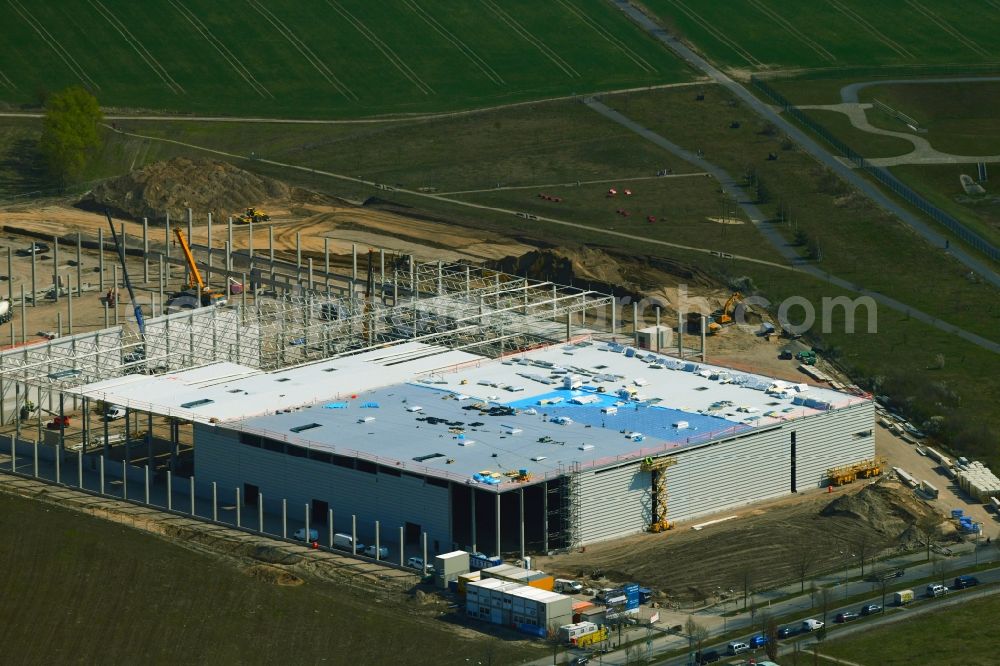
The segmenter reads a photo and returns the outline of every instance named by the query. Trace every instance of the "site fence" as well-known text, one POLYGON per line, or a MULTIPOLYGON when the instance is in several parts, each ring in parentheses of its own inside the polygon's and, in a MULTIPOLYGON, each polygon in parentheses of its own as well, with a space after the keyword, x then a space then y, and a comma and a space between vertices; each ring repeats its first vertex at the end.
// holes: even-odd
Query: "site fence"
POLYGON ((752 75, 751 84, 780 106, 786 113, 821 137, 837 151, 873 177, 879 182, 905 201, 947 228, 959 238, 973 248, 981 252, 994 261, 1000 261, 1000 249, 988 241, 951 215, 932 204, 886 169, 872 164, 840 139, 835 136, 821 124, 804 113, 779 92, 758 77, 752 75))

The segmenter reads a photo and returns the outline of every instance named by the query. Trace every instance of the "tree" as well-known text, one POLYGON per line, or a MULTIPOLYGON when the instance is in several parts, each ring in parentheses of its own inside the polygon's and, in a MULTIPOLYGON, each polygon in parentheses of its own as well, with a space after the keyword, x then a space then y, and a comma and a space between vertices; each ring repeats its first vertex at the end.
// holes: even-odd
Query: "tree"
POLYGON ((689 615, 685 625, 685 631, 688 636, 690 644, 696 651, 700 652, 704 646, 709 634, 708 628, 695 621, 692 615, 689 615))
POLYGON ((872 549, 872 545, 869 534, 865 529, 858 537, 854 543, 854 546, 860 559, 861 567, 861 576, 864 577, 865 567, 865 561, 872 549))
POLYGON ((737 581, 743 588, 744 606, 744 610, 747 610, 748 599, 750 594, 751 588, 756 576, 756 571, 753 564, 748 561, 743 563, 737 573, 737 581))
POLYGON ((43 156, 51 176, 62 183, 72 182, 81 175, 93 151, 99 147, 101 142, 98 125, 104 118, 95 97, 81 87, 75 86, 49 96, 46 101, 42 135, 39 141, 39 149, 43 156))
POLYGON ((765 649, 769 660, 774 661, 777 659, 779 646, 778 643, 778 624, 774 616, 768 615, 764 627, 764 635, 766 638, 765 649))
POLYGON ((926 560, 930 561, 931 546, 934 538, 938 535, 939 529, 939 519, 932 514, 921 519, 917 524, 917 530, 926 547, 926 560))
POLYGON ((800 580, 800 592, 805 593, 805 580, 815 565, 818 555, 817 547, 813 543, 806 541, 800 541, 797 546, 793 556, 793 566, 800 580))
POLYGON ((817 639, 821 641, 825 639, 827 631, 828 614, 832 601, 833 595, 831 589, 827 587, 823 587, 820 591, 823 625, 817 632, 817 639))

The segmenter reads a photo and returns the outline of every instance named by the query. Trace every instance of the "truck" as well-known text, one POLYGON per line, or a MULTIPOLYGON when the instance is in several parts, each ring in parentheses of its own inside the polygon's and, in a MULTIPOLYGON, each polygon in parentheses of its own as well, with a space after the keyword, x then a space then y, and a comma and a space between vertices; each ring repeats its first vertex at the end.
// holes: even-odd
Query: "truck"
POLYGON ((893 603, 897 606, 903 606, 913 601, 914 595, 912 589, 905 589, 893 593, 893 603))

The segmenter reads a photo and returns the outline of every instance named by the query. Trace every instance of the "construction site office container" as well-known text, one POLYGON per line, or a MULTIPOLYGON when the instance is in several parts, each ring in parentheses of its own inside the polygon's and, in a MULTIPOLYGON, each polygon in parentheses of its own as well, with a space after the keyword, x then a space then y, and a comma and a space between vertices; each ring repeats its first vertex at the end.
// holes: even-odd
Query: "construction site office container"
POLYGON ((469 554, 464 551, 454 551, 452 552, 435 556, 434 561, 434 568, 438 585, 442 587, 447 587, 449 582, 457 581, 458 575, 469 573, 469 554))

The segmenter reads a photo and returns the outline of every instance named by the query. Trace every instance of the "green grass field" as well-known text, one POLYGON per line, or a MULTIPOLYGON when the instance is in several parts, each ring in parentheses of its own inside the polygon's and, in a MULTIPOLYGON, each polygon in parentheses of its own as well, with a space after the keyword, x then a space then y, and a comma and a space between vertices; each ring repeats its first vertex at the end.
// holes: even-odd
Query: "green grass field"
MULTIPOLYGON (((820 653, 870 666, 900 666, 925 663, 946 666, 991 666, 997 663, 997 656, 1000 652, 1000 639, 991 623, 983 619, 996 617, 1000 610, 1000 597, 994 596, 968 601, 939 612, 928 613, 883 627, 863 631, 849 637, 827 641, 820 647, 820 653)), ((800 655, 800 663, 811 663, 810 655, 800 655)), ((791 658, 785 657, 781 663, 792 664, 791 658)))
POLYGON ((812 109, 803 109, 802 113, 819 123, 836 136, 867 158, 889 157, 907 154, 913 150, 913 144, 901 138, 867 132, 854 127, 847 116, 841 112, 812 109))
MULTIPOLYGON (((876 85, 860 90, 859 99, 863 102, 880 101, 914 118, 926 132, 918 135, 928 140, 934 148, 941 151, 960 155, 983 156, 1000 154, 1000 82, 922 84, 918 83, 876 85)), ((869 121, 877 127, 911 133, 906 125, 888 114, 873 109, 868 112, 869 121)))
POLYGON ((247 575, 234 560, 195 552, 142 532, 32 500, 0 495, 0 642, 5 663, 30 664, 46 663, 155 664, 200 663, 233 664, 317 663, 348 663, 465 664, 471 662, 518 663, 541 652, 511 642, 463 637, 424 613, 400 595, 374 593, 351 587, 310 581, 299 587, 280 587, 247 575))
POLYGON ((826 0, 822 2, 803 2, 795 0, 733 0, 729 2, 696 2, 692 0, 646 0, 643 4, 655 13, 666 25, 694 44, 713 61, 732 68, 757 71, 777 68, 824 69, 862 66, 997 63, 1000 59, 1000 48, 995 36, 1000 28, 1000 9, 993 3, 976 5, 974 12, 966 5, 935 0, 883 0, 877 3, 858 0, 826 0))
POLYGON ((473 108, 540 98, 681 81, 693 76, 683 64, 603 0, 476 0, 386 0, 375 3, 362 0, 321 0, 266 2, 259 0, 169 0, 152 4, 104 0, 35 3, 13 0, 0 6, 0 20, 5 26, 5 47, 0 55, 0 101, 13 105, 34 104, 49 91, 80 83, 93 91, 105 107, 244 116, 351 117, 473 108))

